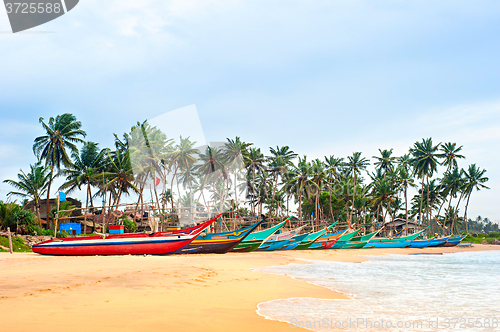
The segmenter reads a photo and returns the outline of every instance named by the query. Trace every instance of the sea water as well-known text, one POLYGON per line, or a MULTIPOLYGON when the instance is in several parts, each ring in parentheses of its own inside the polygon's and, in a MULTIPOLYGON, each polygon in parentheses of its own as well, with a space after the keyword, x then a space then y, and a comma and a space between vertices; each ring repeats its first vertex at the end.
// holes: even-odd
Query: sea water
POLYGON ((284 275, 343 293, 349 298, 336 300, 308 298, 279 299, 259 304, 257 312, 264 317, 289 323, 291 327, 302 327, 315 331, 493 331, 500 331, 500 251, 476 251, 478 252, 454 253, 439 255, 399 255, 365 256, 369 261, 354 263, 323 261, 311 261, 307 264, 294 264, 256 269, 257 271, 284 275))

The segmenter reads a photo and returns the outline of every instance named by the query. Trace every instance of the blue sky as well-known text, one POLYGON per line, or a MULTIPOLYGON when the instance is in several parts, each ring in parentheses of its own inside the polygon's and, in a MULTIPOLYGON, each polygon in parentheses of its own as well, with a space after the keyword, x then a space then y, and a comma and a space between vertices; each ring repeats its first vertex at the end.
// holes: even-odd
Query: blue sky
MULTIPOLYGON (((396 155, 404 154, 415 141, 432 136, 435 142, 456 142, 464 147, 465 160, 459 166, 475 163, 487 170, 491 189, 472 195, 469 215, 500 220, 497 204, 500 199, 498 153, 500 142, 500 3, 495 1, 339 1, 179 1, 82 0, 71 12, 53 21, 23 33, 11 34, 5 10, 0 12, 0 178, 14 178, 20 168, 27 169, 35 160, 31 150, 33 139, 42 132, 37 120, 66 112, 74 113, 82 122, 90 140, 100 142, 102 147, 112 145, 113 133, 124 133, 135 123, 187 105, 196 105, 207 142, 238 136, 266 150, 269 146, 288 145, 296 152, 313 157, 328 155, 345 156, 361 150, 366 157, 377 155, 378 149, 393 148, 396 155)), ((0 200, 11 189, 4 184, 0 184, 0 200)))

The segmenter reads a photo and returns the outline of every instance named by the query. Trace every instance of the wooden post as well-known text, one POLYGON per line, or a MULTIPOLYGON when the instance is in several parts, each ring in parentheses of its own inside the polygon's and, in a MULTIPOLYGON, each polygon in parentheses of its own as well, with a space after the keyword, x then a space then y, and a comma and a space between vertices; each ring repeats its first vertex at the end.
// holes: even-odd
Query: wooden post
POLYGON ((56 212, 54 224, 54 237, 58 236, 57 235, 56 232, 57 234, 57 225, 58 221, 59 207, 60 207, 59 202, 60 204, 59 199, 59 197, 56 198, 57 203, 57 207, 56 212))
POLYGON ((11 235, 10 228, 9 226, 7 229, 9 244, 10 254, 13 254, 13 248, 11 235))

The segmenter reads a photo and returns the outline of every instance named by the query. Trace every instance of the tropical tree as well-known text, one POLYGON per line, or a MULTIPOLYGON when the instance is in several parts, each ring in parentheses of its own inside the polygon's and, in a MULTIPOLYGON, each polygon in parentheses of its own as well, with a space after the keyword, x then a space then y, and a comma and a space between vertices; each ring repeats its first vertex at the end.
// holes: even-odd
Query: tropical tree
POLYGON ((273 188, 272 199, 274 200, 275 193, 277 189, 278 181, 279 177, 286 173, 289 167, 293 165, 292 160, 296 158, 297 154, 290 150, 289 146, 278 147, 277 145, 276 149, 270 147, 271 156, 267 158, 268 160, 268 171, 274 175, 274 184, 273 188))
POLYGON ((302 199, 304 192, 308 198, 309 196, 311 183, 312 171, 312 167, 306 156, 303 158, 299 158, 297 166, 292 167, 287 176, 287 185, 294 194, 296 199, 299 204, 299 219, 302 220, 302 199))
POLYGON ((238 196, 237 179, 238 175, 244 167, 244 160, 248 158, 248 147, 252 145, 252 143, 246 143, 242 141, 238 136, 234 140, 227 138, 228 143, 225 143, 225 148, 223 153, 227 164, 228 171, 233 173, 234 177, 234 181, 235 199, 236 205, 239 205, 238 196))
POLYGON ((380 157, 376 156, 372 156, 377 160, 374 164, 377 168, 382 170, 384 174, 384 177, 389 172, 393 170, 393 166, 396 161, 396 157, 392 156, 393 149, 387 150, 388 149, 381 150, 380 148, 379 151, 381 155, 380 157))
MULTIPOLYGON (((370 164, 368 160, 361 156, 361 152, 354 152, 352 156, 348 156, 348 160, 346 165, 349 170, 349 172, 354 179, 352 205, 354 208, 354 202, 356 194, 356 190, 357 176, 370 164)), ((350 216, 348 221, 350 225, 351 221, 352 223, 352 218, 353 208, 351 208, 350 216)))
MULTIPOLYGON (((474 164, 468 166, 468 169, 464 173, 464 185, 463 189, 467 199, 465 207, 464 218, 463 220, 466 221, 467 219, 467 211, 469 200, 471 195, 474 190, 478 191, 482 189, 490 189, 484 184, 490 179, 483 174, 487 173, 485 169, 481 169, 474 164)), ((467 231, 467 225, 466 228, 467 231)))
POLYGON ((43 136, 37 137, 34 141, 33 149, 34 153, 40 161, 44 161, 46 166, 50 167, 50 177, 48 182, 46 207, 47 215, 47 220, 49 220, 49 202, 51 185, 54 178, 54 169, 60 170, 62 165, 69 167, 72 163, 68 154, 68 150, 74 153, 78 153, 77 143, 85 143, 81 137, 85 137, 86 133, 81 128, 81 122, 77 120, 75 116, 68 113, 49 118, 49 120, 47 124, 42 117, 38 120, 46 132, 43 136))
MULTIPOLYGON (((256 173, 261 172, 265 169, 265 157, 261 152, 260 148, 250 148, 245 156, 244 155, 245 166, 247 170, 247 175, 251 173, 251 179, 252 181, 248 191, 249 197, 253 197, 256 190, 255 183, 255 179, 256 173)), ((254 204, 250 202, 252 209, 252 213, 255 213, 254 204)))
POLYGON ((50 168, 42 166, 40 162, 30 166, 30 171, 27 173, 21 170, 21 173, 18 174, 18 181, 7 179, 2 182, 7 183, 17 189, 17 191, 12 191, 7 194, 8 196, 15 195, 32 200, 34 204, 36 213, 39 223, 41 223, 40 212, 40 204, 41 196, 46 192, 50 177, 50 168))
POLYGON ((332 155, 328 157, 325 156, 325 164, 327 177, 327 181, 329 193, 329 205, 330 209, 329 209, 331 216, 333 222, 333 218, 334 219, 332 203, 332 193, 334 190, 334 186, 338 183, 339 177, 339 173, 342 168, 344 164, 343 162, 343 158, 337 158, 332 155))
POLYGON ((108 149, 99 150, 98 143, 92 142, 86 142, 83 146, 79 154, 72 152, 73 163, 67 168, 61 171, 61 175, 66 176, 66 181, 60 186, 59 190, 64 190, 68 193, 70 193, 77 189, 80 190, 82 186, 86 186, 86 206, 84 218, 84 234, 87 230, 87 215, 89 207, 89 201, 91 202, 91 206, 93 206, 92 197, 92 186, 96 186, 99 182, 99 176, 106 165, 106 156, 109 152, 108 149))
MULTIPOLYGON (((429 179, 437 169, 437 165, 441 164, 438 162, 439 155, 438 150, 441 144, 433 145, 431 137, 427 139, 422 139, 422 142, 415 142, 413 146, 410 150, 412 157, 412 162, 413 170, 414 174, 416 174, 418 178, 422 179, 422 191, 423 191, 425 180, 428 186, 429 184, 429 179)), ((419 198, 421 198, 419 213, 419 222, 422 223, 422 211, 423 195, 419 198)), ((427 219, 429 222, 429 210, 427 210, 427 219)), ((429 197, 427 197, 427 207, 429 207, 429 197)))

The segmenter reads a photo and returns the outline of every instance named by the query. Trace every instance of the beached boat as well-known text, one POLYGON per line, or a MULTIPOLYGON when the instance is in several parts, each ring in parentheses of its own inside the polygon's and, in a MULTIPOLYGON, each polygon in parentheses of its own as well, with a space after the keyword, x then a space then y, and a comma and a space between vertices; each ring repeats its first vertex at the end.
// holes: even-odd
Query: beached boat
POLYGON ((412 242, 413 241, 401 241, 381 242, 377 242, 373 243, 369 240, 368 244, 363 247, 364 249, 377 248, 404 248, 409 247, 412 242))
POLYGON ((53 239, 33 245, 32 250, 36 253, 50 255, 140 255, 148 254, 155 255, 169 254, 187 245, 197 236, 212 223, 219 218, 221 213, 214 218, 207 221, 199 225, 193 227, 172 232, 160 232, 151 234, 143 233, 116 234, 105 236, 95 236, 53 239))
POLYGON ((347 229, 331 234, 325 234, 318 238, 308 249, 330 249, 340 238, 340 237, 346 233, 348 229, 347 229))
POLYGON ((318 238, 322 236, 334 226, 338 221, 336 221, 331 225, 319 231, 313 233, 309 233, 302 241, 299 245, 295 247, 295 250, 302 250, 309 249, 309 248, 318 238))
POLYGON ((286 245, 288 241, 299 233, 306 226, 302 226, 290 231, 272 235, 268 240, 261 244, 257 250, 262 251, 268 251, 277 250, 281 249, 284 245, 286 245))
POLYGON ((350 233, 343 234, 336 242, 335 244, 330 247, 330 249, 339 249, 348 241, 354 237, 359 233, 360 229, 357 230, 350 233))
POLYGON ((414 239, 415 239, 420 235, 427 230, 427 228, 423 230, 408 236, 397 238, 372 238, 369 242, 364 248, 368 249, 371 248, 405 248, 410 246, 414 239))
POLYGON ((370 240, 370 243, 381 242, 391 242, 408 241, 412 241, 422 234, 423 233, 430 227, 428 225, 426 228, 416 233, 409 235, 401 237, 383 238, 384 237, 379 238, 375 237, 370 240))
POLYGON ((457 236, 449 237, 446 242, 443 243, 436 246, 450 247, 455 246, 456 246, 467 236, 465 235, 459 235, 461 236, 457 236))
POLYGON ((306 233, 298 235, 295 236, 282 246, 283 247, 279 250, 292 250, 296 248, 297 246, 301 244, 301 242, 311 233, 306 233))
POLYGON ((367 242, 369 241, 348 241, 342 245, 339 249, 358 249, 362 248, 369 243, 367 242))
POLYGON ((375 237, 380 231, 380 230, 361 236, 353 237, 348 241, 343 244, 339 249, 357 249, 362 248, 367 245, 369 241, 375 237))
POLYGON ((441 244, 442 244, 448 240, 448 236, 443 238, 436 238, 424 240, 413 240, 410 245, 409 248, 424 248, 432 246, 437 246, 441 244))
POLYGON ((257 227, 263 222, 259 221, 258 223, 233 231, 217 233, 202 233, 199 235, 191 242, 187 245, 171 253, 174 254, 208 253, 216 253, 220 254, 228 252, 234 248, 257 227))
POLYGON ((287 221, 284 221, 270 228, 260 231, 251 233, 240 242, 236 247, 232 249, 232 251, 239 252, 248 252, 256 250, 259 246, 271 236, 279 230, 287 221))

